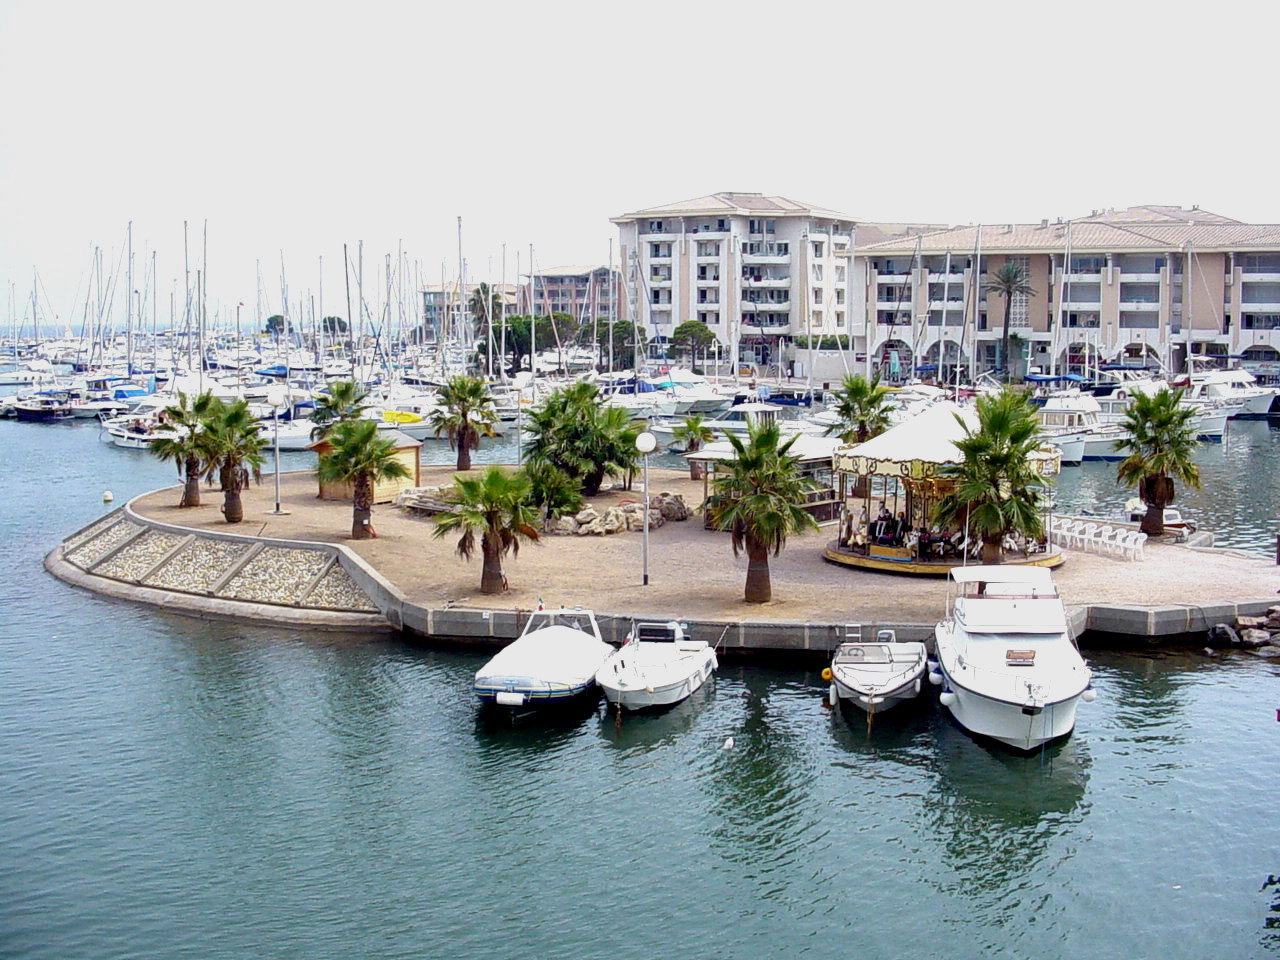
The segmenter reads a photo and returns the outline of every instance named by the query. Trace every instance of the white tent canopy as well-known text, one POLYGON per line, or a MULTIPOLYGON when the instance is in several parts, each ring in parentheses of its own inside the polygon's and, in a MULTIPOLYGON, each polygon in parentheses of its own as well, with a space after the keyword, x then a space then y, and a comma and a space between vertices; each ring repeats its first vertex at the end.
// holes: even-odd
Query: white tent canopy
POLYGON ((835 463, 837 470, 858 474, 921 479, 938 476, 942 465, 958 463, 961 458, 954 442, 966 437, 966 430, 976 430, 979 423, 973 409, 963 408, 951 401, 939 401, 909 420, 862 444, 845 448, 837 452, 835 463))

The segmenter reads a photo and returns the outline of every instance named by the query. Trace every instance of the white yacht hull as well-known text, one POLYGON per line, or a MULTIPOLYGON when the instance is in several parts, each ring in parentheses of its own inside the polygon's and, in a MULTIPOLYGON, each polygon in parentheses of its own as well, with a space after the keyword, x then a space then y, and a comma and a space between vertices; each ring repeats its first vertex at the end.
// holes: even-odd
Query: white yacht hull
POLYGON ((1031 751, 1046 743, 1069 734, 1074 728, 1080 693, 1060 702, 1041 706, 1010 702, 989 697, 967 688, 950 675, 943 666, 944 694, 950 692, 955 699, 945 707, 963 728, 974 734, 996 740, 1021 751, 1031 751))
POLYGON ((608 702, 635 711, 672 706, 686 699, 704 685, 718 665, 714 651, 706 650, 705 655, 692 659, 690 671, 682 676, 668 676, 656 683, 646 679, 642 671, 612 671, 608 660, 595 679, 602 689, 608 702))

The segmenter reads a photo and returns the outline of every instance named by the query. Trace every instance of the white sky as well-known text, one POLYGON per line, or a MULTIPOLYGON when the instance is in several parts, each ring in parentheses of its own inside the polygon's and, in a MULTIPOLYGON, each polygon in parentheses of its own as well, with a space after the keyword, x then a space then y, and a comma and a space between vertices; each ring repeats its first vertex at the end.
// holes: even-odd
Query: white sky
POLYGON ((282 254, 291 302, 319 290, 319 257, 324 257, 324 313, 342 313, 342 245, 363 241, 367 300, 379 301, 382 261, 399 250, 433 282, 456 272, 456 217, 461 216, 469 278, 498 280, 504 242, 509 280, 532 242, 538 267, 606 261, 614 214, 725 190, 760 191, 827 206, 871 221, 1025 222, 1141 203, 1192 204, 1244 220, 1280 223, 1280 193, 1268 187, 1276 139, 1273 51, 1278 16, 1273 6, 1169 3, 720 3, 655 1, 627 4, 554 1, 514 3, 35 2, 0 0, 0 267, 7 329, 11 288, 21 317, 28 309, 34 266, 60 322, 81 316, 94 246, 119 259, 130 219, 138 274, 155 249, 163 323, 174 282, 182 303, 182 221, 190 222, 193 271, 207 218, 210 312, 245 302, 247 323, 257 303, 257 261, 271 312, 279 310, 282 254))

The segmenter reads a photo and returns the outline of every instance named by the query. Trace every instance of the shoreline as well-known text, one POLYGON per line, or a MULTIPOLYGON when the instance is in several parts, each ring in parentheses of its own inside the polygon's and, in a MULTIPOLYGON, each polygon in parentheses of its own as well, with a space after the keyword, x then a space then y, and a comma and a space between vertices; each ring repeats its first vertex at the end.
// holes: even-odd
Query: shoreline
MULTIPOLYGON (((480 562, 465 563, 454 555, 454 539, 436 540, 433 523, 390 504, 376 505, 373 518, 379 539, 350 541, 350 503, 318 500, 311 472, 281 473, 282 516, 275 516, 272 481, 244 491, 245 522, 231 526, 222 521, 218 491, 204 490, 201 507, 179 509, 176 485, 144 493, 64 539, 45 557, 45 569, 61 580, 117 599, 147 603, 200 618, 243 620, 323 630, 395 630, 455 644, 499 644, 519 634, 526 612, 538 606, 582 605, 596 610, 605 638, 619 643, 635 619, 678 619, 729 653, 825 655, 856 625, 869 637, 878 629, 894 629, 902 639, 928 639, 945 606, 946 581, 837 567, 822 559, 829 529, 794 538, 771 564, 776 601, 752 606, 740 600, 746 558, 733 558, 726 535, 704 529, 698 518, 669 523, 650 531, 650 586, 640 586, 642 536, 637 532, 598 536, 545 536, 503 561, 512 589, 492 598, 478 594, 480 562), (204 583, 199 591, 164 589, 166 566, 199 549, 239 554, 216 583, 204 583), (261 583, 271 564, 297 595, 263 601, 261 583), (348 609, 333 609, 335 596, 354 602, 348 609), (309 579, 289 573, 301 565, 309 579)), ((1268 561, 1234 551, 1149 543, 1146 561, 1129 561, 1071 551, 1056 575, 1074 635, 1088 632, 1125 636, 1138 646, 1196 634, 1274 606, 1280 571, 1268 561)), ((702 501, 702 482, 681 471, 650 468, 653 490, 681 494, 692 510, 702 501)), ((599 509, 636 497, 634 491, 609 490, 588 502, 599 509)), ((449 482, 452 467, 423 467, 423 485, 449 482)))

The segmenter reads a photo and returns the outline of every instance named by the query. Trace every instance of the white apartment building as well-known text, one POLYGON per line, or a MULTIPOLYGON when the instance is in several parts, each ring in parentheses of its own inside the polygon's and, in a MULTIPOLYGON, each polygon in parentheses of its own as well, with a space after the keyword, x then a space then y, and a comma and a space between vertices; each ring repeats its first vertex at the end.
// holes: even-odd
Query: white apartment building
POLYGON ((619 228, 625 311, 644 328, 651 342, 663 343, 682 322, 695 321, 707 325, 725 349, 725 356, 765 364, 779 364, 784 348, 798 336, 849 336, 851 319, 861 328, 863 283, 856 282, 853 267, 855 217, 760 193, 726 192, 632 212, 612 219, 619 228))
POLYGON ((1195 208, 1142 206, 1098 212, 1070 221, 954 227, 866 244, 858 249, 859 268, 865 279, 864 339, 871 344, 871 366, 892 379, 906 378, 913 371, 947 374, 957 363, 980 372, 994 366, 1003 324, 1004 298, 983 289, 991 274, 1009 261, 1023 266, 1033 293, 1014 297, 1010 319, 1012 367, 1018 373, 1027 365, 1077 374, 1100 363, 1147 364, 1178 373, 1186 369, 1188 354, 1223 361, 1233 357, 1262 374, 1280 373, 1280 225, 1247 224, 1195 208))

